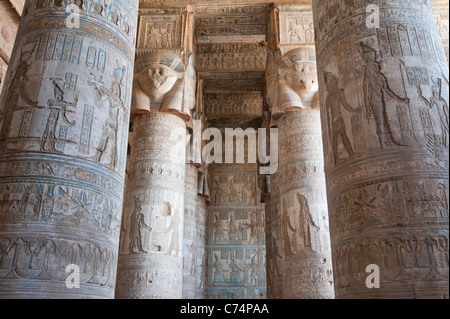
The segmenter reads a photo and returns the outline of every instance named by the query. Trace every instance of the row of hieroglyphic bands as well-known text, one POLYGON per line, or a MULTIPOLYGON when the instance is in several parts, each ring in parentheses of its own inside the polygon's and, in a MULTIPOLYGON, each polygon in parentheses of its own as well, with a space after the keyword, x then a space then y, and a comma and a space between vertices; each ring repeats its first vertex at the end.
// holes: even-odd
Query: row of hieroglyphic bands
POLYGON ((448 158, 449 144, 448 113, 448 68, 439 35, 429 2, 412 0, 407 3, 403 1, 369 1, 380 7, 380 28, 368 28, 366 22, 368 1, 362 1, 344 10, 329 8, 319 1, 314 1, 318 71, 323 131, 331 239, 337 298, 448 298, 448 264, 442 261, 442 253, 448 248, 448 158), (376 264, 381 270, 381 288, 368 290, 363 279, 365 268, 370 264, 376 264))
POLYGON ((135 120, 133 126, 134 139, 129 160, 129 173, 125 195, 125 200, 118 267, 116 298, 173 298, 178 299, 182 297, 183 257, 184 204, 185 170, 185 122, 176 116, 171 114, 155 112, 139 115, 135 120))
POLYGON ((216 164, 209 169, 212 177, 211 186, 211 204, 207 209, 207 271, 206 294, 207 298, 256 299, 265 298, 266 294, 265 257, 265 216, 264 209, 259 203, 259 190, 257 186, 257 166, 253 164, 216 164))
MULTIPOLYGON (((0 292, 2 297, 57 298, 112 298, 114 294, 122 203, 123 181, 125 170, 126 145, 134 52, 134 34, 121 31, 122 21, 102 23, 95 12, 85 12, 71 21, 79 21, 79 28, 67 27, 65 7, 29 0, 25 6, 23 18, 20 25, 1 99, 1 122, 0 141, 2 169, 1 178, 2 195, 0 237, 2 251, 0 292), (66 285, 67 267, 80 271, 80 289, 71 289, 66 285)), ((127 3, 131 27, 136 24, 137 6, 127 3)))

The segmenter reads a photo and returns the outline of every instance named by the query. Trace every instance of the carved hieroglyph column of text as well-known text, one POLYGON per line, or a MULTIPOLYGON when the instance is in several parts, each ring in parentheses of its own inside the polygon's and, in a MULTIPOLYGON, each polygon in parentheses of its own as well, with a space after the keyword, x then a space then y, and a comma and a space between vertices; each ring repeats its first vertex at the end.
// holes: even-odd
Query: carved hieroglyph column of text
POLYGON ((206 263, 206 251, 205 247, 206 243, 206 198, 200 194, 197 198, 197 212, 198 216, 197 229, 197 256, 196 285, 197 289, 196 298, 199 299, 205 299, 206 263))
POLYGON ((279 134, 280 164, 280 198, 281 236, 279 242, 282 242, 282 265, 283 283, 282 292, 283 298, 318 299, 334 297, 330 243, 328 228, 328 219, 325 184, 320 118, 319 110, 306 110, 287 112, 278 120, 279 134))
POLYGON ((67 6, 62 2, 28 0, 25 5, 0 102, 0 191, 1 195, 0 222, 0 242, 2 258, 0 265, 0 297, 47 298, 112 298, 114 294, 126 157, 138 1, 119 0, 108 6, 84 1, 82 7, 72 4, 67 6), (79 278, 80 289, 68 289, 77 286, 79 278))
POLYGON ((184 195, 184 215, 183 266, 183 299, 196 299, 197 283, 196 273, 197 271, 197 228, 198 218, 199 218, 197 209, 198 193, 198 168, 192 164, 186 164, 184 195))
POLYGON ((415 0, 407 1, 362 1, 346 7, 347 1, 341 0, 332 4, 322 1, 313 1, 321 108, 331 237, 336 293, 338 298, 448 298, 449 281, 448 262, 449 166, 448 69, 438 30, 431 9, 430 1, 415 0), (379 273, 380 286, 376 278, 379 273))
POLYGON ((124 213, 122 224, 119 260, 118 265, 116 298, 131 298, 148 299, 171 298, 178 299, 182 298, 182 272, 183 260, 182 247, 184 215, 185 151, 186 125, 184 121, 175 115, 161 112, 153 112, 137 116, 133 124, 133 145, 130 156, 129 173, 125 194, 124 213))
POLYGON ((265 201, 266 223, 266 262, 267 284, 267 297, 270 299, 282 299, 283 277, 281 270, 282 255, 281 234, 281 225, 280 192, 278 179, 279 175, 279 170, 270 176, 269 196, 266 196, 265 201))

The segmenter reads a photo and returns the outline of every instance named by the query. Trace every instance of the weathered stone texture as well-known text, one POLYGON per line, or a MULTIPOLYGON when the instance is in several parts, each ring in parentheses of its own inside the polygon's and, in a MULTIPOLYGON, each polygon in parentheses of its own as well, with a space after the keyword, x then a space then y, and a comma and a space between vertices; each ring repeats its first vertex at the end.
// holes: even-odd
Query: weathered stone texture
POLYGON ((0 165, 0 190, 2 194, 0 222, 0 240, 4 256, 0 273, 0 293, 2 297, 57 298, 112 298, 114 294, 125 167, 131 85, 133 70, 137 4, 129 0, 115 1, 115 8, 121 12, 120 20, 111 20, 111 8, 102 7, 102 12, 90 11, 85 7, 81 8, 83 19, 74 16, 72 28, 64 17, 65 6, 46 2, 29 0, 25 5, 1 96, 0 165), (65 280, 69 273, 65 267, 74 264, 80 272, 80 289, 68 289, 65 280))
POLYGON ((117 275, 116 298, 139 299, 182 298, 183 259, 184 201, 185 169, 185 146, 184 141, 186 137, 185 121, 174 115, 160 112, 153 113, 138 115, 133 124, 133 131, 134 141, 130 156, 129 175, 127 179, 117 275))
POLYGON ((448 296, 448 264, 445 257, 448 253, 448 175, 449 171, 448 90, 448 67, 429 1, 412 0, 408 1, 360 1, 339 10, 321 1, 313 1, 316 30, 316 41, 325 160, 331 239, 337 298, 440 298, 448 296), (366 288, 366 266, 376 263, 381 273, 381 289, 366 288), (368 28, 366 8, 370 3, 380 7, 380 28, 368 28))

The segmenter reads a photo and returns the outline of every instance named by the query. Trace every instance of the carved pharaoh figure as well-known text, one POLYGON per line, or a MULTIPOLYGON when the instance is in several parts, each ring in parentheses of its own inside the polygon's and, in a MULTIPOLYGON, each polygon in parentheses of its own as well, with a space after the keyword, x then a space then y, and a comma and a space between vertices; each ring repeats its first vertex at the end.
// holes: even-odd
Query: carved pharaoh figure
POLYGON ((122 83, 125 71, 125 67, 119 67, 114 70, 112 77, 113 77, 113 81, 109 89, 105 87, 105 85, 101 80, 97 80, 93 74, 91 74, 91 79, 88 80, 88 84, 94 88, 97 94, 97 98, 103 103, 107 101, 109 109, 108 110, 109 115, 103 127, 103 133, 97 148, 97 151, 94 157, 95 161, 101 163, 104 156, 109 148, 111 155, 110 165, 114 168, 116 168, 118 164, 118 149, 119 131, 123 112, 125 112, 125 106, 122 94, 122 83))
POLYGON ((28 94, 28 73, 30 68, 31 58, 35 49, 35 45, 31 50, 23 52, 21 56, 20 63, 17 67, 14 75, 11 81, 7 92, 4 101, 1 111, 3 119, 3 122, 0 133, 0 149, 3 149, 3 143, 7 140, 13 117, 14 109, 21 98, 28 106, 37 107, 37 102, 31 99, 28 94))
POLYGON ((297 253, 293 251, 291 242, 291 238, 289 235, 289 229, 294 235, 297 231, 292 225, 290 221, 290 219, 288 211, 286 204, 285 198, 283 198, 282 229, 283 240, 284 252, 285 257, 289 257, 294 255, 297 253))
POLYGON ((303 239, 305 247, 306 253, 312 253, 316 252, 312 248, 312 229, 319 230, 319 227, 317 226, 312 218, 306 198, 301 194, 297 194, 297 198, 299 202, 300 206, 300 217, 299 215, 300 223, 300 227, 301 235, 303 235, 303 239))
POLYGON ((144 215, 142 212, 142 208, 140 200, 137 198, 135 198, 135 208, 130 218, 130 223, 129 238, 130 242, 129 253, 148 253, 143 249, 142 238, 143 238, 142 234, 142 230, 151 231, 151 228, 146 225, 144 219, 144 215), (137 246, 138 252, 133 249, 137 246))
POLYGON ((50 110, 50 114, 48 115, 46 127, 42 136, 41 141, 41 151, 49 151, 55 153, 62 153, 56 150, 56 130, 59 118, 62 112, 62 118, 66 124, 72 127, 75 125, 75 121, 70 121, 66 116, 67 106, 77 107, 77 96, 74 102, 68 102, 64 100, 64 92, 59 86, 53 78, 52 83, 54 87, 54 93, 55 99, 49 100, 47 104, 50 110), (46 144, 49 144, 49 148, 46 150, 46 144))
POLYGON ((344 90, 339 88, 337 76, 330 72, 325 72, 325 81, 327 86, 328 94, 326 100, 326 105, 328 126, 332 141, 334 158, 336 166, 340 160, 338 152, 338 138, 341 137, 343 143, 351 159, 354 155, 354 151, 347 134, 345 123, 342 116, 341 105, 350 112, 357 112, 361 111, 351 107, 348 103, 346 99, 344 90))
POLYGON ((402 145, 393 135, 387 116, 387 109, 388 97, 398 102, 405 103, 409 105, 410 101, 407 97, 403 98, 393 92, 389 85, 387 78, 381 71, 381 67, 380 62, 377 61, 377 52, 372 48, 360 42, 361 54, 366 64, 364 71, 363 89, 364 95, 364 103, 366 107, 366 115, 369 120, 372 116, 376 123, 378 136, 381 148, 388 146, 396 145, 400 146, 402 145))

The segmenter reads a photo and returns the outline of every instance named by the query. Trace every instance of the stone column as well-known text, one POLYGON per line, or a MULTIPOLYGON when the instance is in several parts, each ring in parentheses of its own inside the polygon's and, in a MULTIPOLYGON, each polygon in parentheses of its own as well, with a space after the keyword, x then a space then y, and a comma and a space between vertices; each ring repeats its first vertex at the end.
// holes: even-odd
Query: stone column
POLYGON ((126 190, 118 266, 116 298, 129 298, 156 299, 163 298, 180 299, 182 295, 182 278, 183 256, 182 248, 184 213, 185 157, 185 142, 186 126, 184 121, 175 115, 161 112, 153 112, 137 116, 133 124, 133 146, 131 150, 128 181, 126 190))
POLYGON ((197 229, 199 221, 199 216, 197 207, 198 195, 198 168, 192 164, 186 164, 184 206, 184 233, 183 244, 184 248, 183 255, 183 299, 196 299, 197 283, 197 255, 198 251, 197 246, 197 229))
POLYGON ((282 255, 281 214, 279 179, 279 171, 278 171, 270 176, 270 182, 269 191, 270 195, 266 197, 265 207, 266 217, 266 251, 267 293, 267 297, 270 299, 282 299, 283 297, 282 291, 283 285, 283 274, 281 270, 282 255))
POLYGON ((197 259, 196 282, 196 286, 197 290, 196 297, 198 299, 205 299, 206 265, 206 251, 205 247, 206 243, 206 198, 200 194, 197 198, 197 213, 198 217, 197 230, 197 259))
POLYGON ((313 1, 320 94, 330 226, 336 293, 337 298, 448 298, 448 232, 449 182, 448 69, 438 30, 431 9, 430 1, 360 1, 349 6, 343 0, 332 3, 321 1, 313 1), (380 282, 376 280, 378 269, 380 282))
POLYGON ((280 240, 282 249, 281 253, 283 257, 281 270, 283 275, 282 297, 290 299, 294 298, 311 299, 334 298, 330 242, 328 228, 328 219, 322 149, 320 117, 319 110, 306 110, 287 112, 278 120, 279 134, 280 164, 279 178, 281 235, 280 240))
POLYGON ((2 251, 0 270, 0 298, 112 298, 114 294, 126 157, 128 127, 136 29, 137 1, 119 0, 108 6, 84 2, 80 8, 75 3, 66 7, 63 2, 28 0, 25 5, 6 77, 0 102, 0 191, 2 195, 0 211, 0 244, 2 251))
POLYGON ((282 49, 268 57, 268 71, 266 76, 269 81, 267 95, 272 114, 272 125, 277 125, 279 134, 279 175, 275 177, 278 189, 275 195, 271 179, 271 197, 274 201, 271 211, 271 232, 270 236, 272 254, 271 291, 272 298, 294 298, 305 299, 334 298, 327 210, 320 116, 317 99, 317 80, 314 48, 306 45, 283 54, 282 49), (280 268, 276 269, 278 265, 275 260, 282 256, 280 268), (278 285, 282 278, 282 287, 278 285), (280 209, 275 211, 277 205, 280 209))

